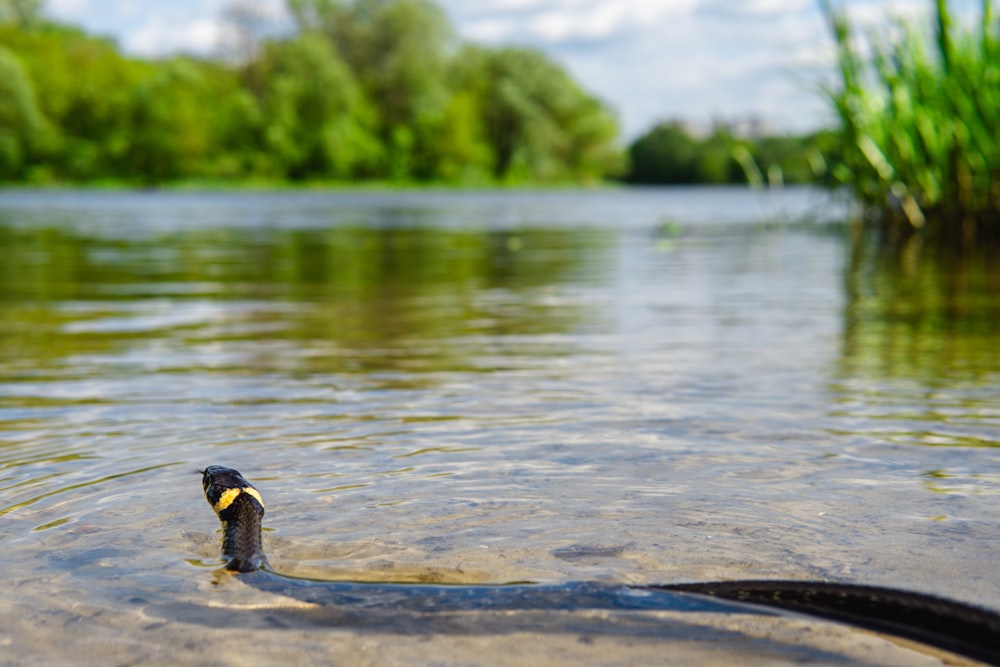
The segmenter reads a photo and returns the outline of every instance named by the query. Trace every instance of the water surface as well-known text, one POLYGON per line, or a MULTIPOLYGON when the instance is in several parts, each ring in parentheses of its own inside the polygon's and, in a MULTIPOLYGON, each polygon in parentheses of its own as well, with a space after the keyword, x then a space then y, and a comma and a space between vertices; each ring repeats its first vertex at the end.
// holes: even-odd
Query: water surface
MULTIPOLYGON (((1000 609, 1000 580, 995 576, 1000 535, 1000 268, 986 248, 951 258, 918 245, 881 249, 837 222, 844 212, 817 192, 796 189, 768 197, 738 189, 666 189, 580 192, 104 193, 0 191, 0 540, 9 593, 0 600, 0 644, 39 664, 71 656, 97 664, 153 659, 167 649, 194 663, 214 661, 220 646, 255 644, 252 662, 280 656, 316 661, 349 650, 348 664, 431 664, 444 654, 466 664, 522 655, 510 645, 549 647, 550 663, 655 661, 663 646, 601 634, 602 621, 572 617, 539 636, 480 620, 454 632, 436 627, 437 644, 403 641, 388 619, 383 632, 322 628, 229 579, 213 584, 218 558, 217 522, 202 497, 196 470, 212 463, 236 467, 256 483, 267 501, 266 542, 273 565, 286 572, 327 578, 466 583, 601 581, 644 583, 740 578, 814 578, 888 585, 944 595, 1000 609), (233 609, 266 609, 240 633, 224 626, 233 609), (209 609, 194 618, 169 609, 209 609)), ((778 662, 795 631, 768 629, 748 653, 745 623, 734 650, 778 662)), ((669 646, 697 657, 699 632, 685 625, 669 646)), ((835 643, 872 657, 869 640, 852 635, 835 643)))

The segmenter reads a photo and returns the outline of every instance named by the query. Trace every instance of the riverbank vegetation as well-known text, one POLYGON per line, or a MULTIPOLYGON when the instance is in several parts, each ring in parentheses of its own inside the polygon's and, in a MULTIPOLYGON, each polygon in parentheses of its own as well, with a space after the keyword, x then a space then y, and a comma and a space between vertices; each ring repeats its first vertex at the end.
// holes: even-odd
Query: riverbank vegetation
POLYGON ((980 14, 974 28, 957 18, 946 0, 935 0, 932 29, 899 21, 894 38, 870 38, 871 56, 864 56, 847 17, 824 0, 822 5, 838 47, 839 85, 829 91, 829 100, 838 117, 841 150, 829 168, 835 181, 848 187, 863 206, 869 219, 896 235, 921 228, 935 235, 967 239, 1000 233, 1000 27, 994 19, 993 0, 982 0, 980 14))
POLYGON ((821 131, 801 136, 769 136, 739 137, 724 123, 718 122, 709 132, 699 132, 679 122, 666 122, 657 125, 637 139, 628 148, 629 168, 625 181, 635 184, 747 184, 762 186, 789 184, 816 183, 824 178, 824 156, 835 151, 835 135, 829 131, 821 131))
POLYGON ((458 42, 442 11, 428 0, 288 0, 295 28, 277 36, 255 24, 252 4, 232 6, 230 14, 235 47, 226 57, 203 59, 181 56, 155 61, 126 57, 113 42, 43 20, 34 1, 11 3, 20 11, 0 13, 0 181, 43 184, 65 182, 156 184, 181 179, 273 182, 444 182, 465 184, 590 182, 620 175, 625 165, 615 116, 606 105, 582 89, 563 68, 536 50, 516 48, 487 48, 458 42))
POLYGON ((636 184, 800 183, 814 180, 822 136, 738 139, 720 123, 705 137, 676 122, 657 125, 623 150, 613 111, 578 85, 565 70, 538 51, 519 48, 487 48, 457 41, 442 11, 429 0, 287 0, 294 27, 281 34, 249 3, 235 3, 226 10, 228 45, 214 60, 179 56, 154 61, 128 57, 111 41, 44 20, 38 0, 0 0, 0 182, 42 185, 72 183, 149 186, 175 182, 250 186, 308 183, 485 185, 591 183, 617 179, 636 184))
POLYGON ((275 31, 250 3, 238 0, 226 10, 228 47, 213 58, 174 57, 150 60, 126 56, 113 42, 44 19, 38 0, 0 0, 0 182, 44 185, 65 183, 151 185, 175 182, 240 185, 370 183, 476 185, 593 183, 619 179, 632 184, 748 183, 755 185, 819 182, 851 190, 870 219, 896 232, 924 227, 970 237, 1000 226, 1000 33, 990 0, 983 0, 977 26, 955 18, 947 0, 935 0, 934 29, 899 22, 894 31, 872 36, 863 49, 845 14, 820 0, 838 47, 839 83, 827 92, 840 127, 804 136, 744 137, 721 123, 704 132, 678 122, 661 123, 622 149, 615 114, 542 52, 522 48, 489 48, 461 42, 433 0, 286 0, 293 25, 275 31))

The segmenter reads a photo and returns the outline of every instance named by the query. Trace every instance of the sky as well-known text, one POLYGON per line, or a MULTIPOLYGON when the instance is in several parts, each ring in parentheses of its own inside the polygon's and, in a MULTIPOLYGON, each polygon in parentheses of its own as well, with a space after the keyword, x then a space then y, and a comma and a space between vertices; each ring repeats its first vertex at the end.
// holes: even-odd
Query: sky
MULTIPOLYGON (((538 48, 563 65, 586 90, 606 102, 618 115, 624 139, 629 142, 663 120, 681 120, 704 127, 717 119, 730 121, 757 118, 776 131, 805 132, 831 123, 820 90, 824 81, 830 81, 833 53, 831 40, 816 0, 438 0, 461 39, 487 45, 517 45, 538 48)), ((223 39, 221 17, 231 0, 46 0, 47 15, 116 39, 128 54, 158 56, 178 52, 217 54, 223 39)), ((866 29, 883 23, 887 16, 914 17, 927 11, 930 0, 832 0, 835 7, 846 7, 855 22, 866 29)), ((284 0, 258 0, 280 22, 284 0)))

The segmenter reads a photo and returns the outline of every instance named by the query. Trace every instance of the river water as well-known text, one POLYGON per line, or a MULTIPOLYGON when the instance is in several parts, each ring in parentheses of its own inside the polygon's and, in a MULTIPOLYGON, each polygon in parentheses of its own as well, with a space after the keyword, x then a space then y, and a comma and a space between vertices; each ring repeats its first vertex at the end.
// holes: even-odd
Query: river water
POLYGON ((267 502, 265 544, 276 570, 330 579, 472 583, 591 581, 649 583, 745 578, 805 578, 885 585, 932 593, 1000 609, 1000 261, 988 248, 948 255, 918 243, 883 248, 843 224, 844 208, 816 191, 792 189, 768 195, 737 189, 630 189, 601 191, 467 192, 124 193, 0 191, 0 560, 8 592, 0 598, 0 664, 265 664, 275 661, 341 664, 656 664, 666 657, 709 665, 729 650, 734 665, 857 660, 915 665, 915 653, 867 635, 790 620, 769 628, 717 619, 666 639, 605 631, 600 619, 568 616, 497 629, 489 619, 403 632, 390 621, 375 629, 311 617, 218 573, 218 523, 202 497, 197 470, 216 463, 237 468, 256 484, 267 502))

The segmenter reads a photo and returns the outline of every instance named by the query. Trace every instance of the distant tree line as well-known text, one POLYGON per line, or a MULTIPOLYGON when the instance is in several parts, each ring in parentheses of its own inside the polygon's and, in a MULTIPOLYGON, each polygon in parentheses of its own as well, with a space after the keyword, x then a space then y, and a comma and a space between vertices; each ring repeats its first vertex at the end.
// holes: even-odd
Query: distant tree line
POLYGON ((40 0, 0 0, 0 181, 36 183, 83 182, 150 184, 181 180, 275 182, 433 182, 473 184, 597 182, 614 178, 637 184, 804 182, 816 180, 817 166, 836 144, 829 133, 803 137, 737 139, 721 124, 706 136, 694 136, 680 123, 660 123, 622 150, 614 112, 579 86, 563 68, 538 51, 522 48, 490 48, 459 42, 441 9, 430 0, 285 0, 294 26, 281 34, 256 2, 237 0, 224 11, 228 47, 216 58, 173 57, 154 61, 128 57, 112 42, 44 19, 40 0))
POLYGON ((750 138, 734 136, 726 125, 719 123, 708 133, 695 133, 679 122, 665 122, 657 125, 634 141, 628 148, 629 170, 625 180, 635 184, 728 184, 747 183, 764 185, 813 183, 827 179, 826 161, 838 150, 833 132, 823 131, 801 136, 765 136, 750 138))
POLYGON ((580 87, 564 69, 539 52, 522 48, 488 48, 458 42, 443 12, 429 0, 287 0, 296 29, 283 36, 260 28, 252 3, 232 5, 227 12, 234 45, 228 58, 200 59, 184 56, 152 61, 124 56, 114 43, 43 19, 38 0, 0 0, 0 180, 28 182, 103 181, 153 184, 176 179, 310 181, 439 181, 459 183, 587 182, 623 174, 626 158, 616 143, 618 126, 612 110, 580 87))

